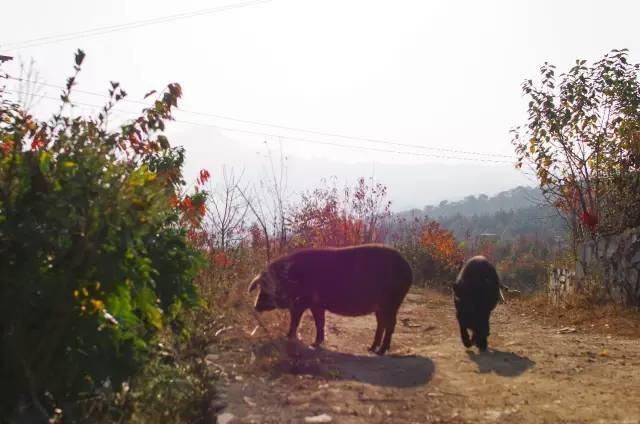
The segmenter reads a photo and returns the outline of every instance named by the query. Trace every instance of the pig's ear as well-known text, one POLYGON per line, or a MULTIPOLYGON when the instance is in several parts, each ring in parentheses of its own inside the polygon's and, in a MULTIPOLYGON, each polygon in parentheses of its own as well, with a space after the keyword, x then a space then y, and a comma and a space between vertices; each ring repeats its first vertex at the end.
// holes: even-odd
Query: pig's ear
POLYGON ((456 297, 459 297, 462 291, 462 289, 460 285, 458 284, 454 284, 452 285, 453 291, 456 297))
POLYGON ((273 269, 273 274, 276 278, 277 284, 280 286, 289 286, 298 282, 298 276, 296 272, 296 267, 294 267, 294 261, 290 260, 284 260, 276 265, 273 269))
POLYGON ((258 274, 250 283, 248 287, 248 291, 249 293, 256 289, 258 287, 260 280, 261 274, 258 274))

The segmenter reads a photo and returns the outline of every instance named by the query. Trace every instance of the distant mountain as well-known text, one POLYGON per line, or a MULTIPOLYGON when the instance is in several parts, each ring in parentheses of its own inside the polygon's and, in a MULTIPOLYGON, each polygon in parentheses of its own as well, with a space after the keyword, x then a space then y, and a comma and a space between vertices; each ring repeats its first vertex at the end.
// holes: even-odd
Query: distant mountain
POLYGON ((416 217, 426 217, 436 220, 446 228, 452 231, 458 239, 464 239, 486 233, 496 234, 500 240, 507 240, 525 235, 546 238, 555 238, 565 233, 562 220, 556 212, 554 208, 546 204, 539 189, 531 187, 520 186, 491 197, 482 194, 477 196, 470 195, 459 201, 452 202, 442 201, 438 206, 427 206, 421 210, 414 209, 394 214, 398 218, 412 219, 416 217))
POLYGON ((544 201, 541 191, 538 188, 519 186, 513 189, 501 192, 494 196, 490 197, 484 194, 476 196, 472 195, 466 197, 462 200, 453 202, 443 201, 437 206, 427 206, 423 208, 423 213, 434 219, 439 219, 457 215, 468 216, 493 214, 500 211, 508 212, 531 207, 543 205, 544 201))

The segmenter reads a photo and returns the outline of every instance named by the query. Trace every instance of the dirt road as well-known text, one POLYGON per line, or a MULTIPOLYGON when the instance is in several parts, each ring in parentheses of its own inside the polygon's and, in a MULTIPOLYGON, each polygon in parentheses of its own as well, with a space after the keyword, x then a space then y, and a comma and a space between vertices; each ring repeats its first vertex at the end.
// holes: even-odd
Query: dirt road
MULTIPOLYGON (((390 356, 378 357, 365 351, 374 333, 375 317, 348 318, 328 314, 326 346, 321 350, 312 350, 303 345, 288 346, 288 355, 284 353, 285 341, 281 339, 275 344, 272 336, 245 328, 243 335, 228 339, 223 345, 225 350, 212 353, 206 359, 220 369, 224 381, 222 399, 218 404, 218 422, 245 423, 303 423, 308 416, 323 422, 344 423, 495 423, 640 423, 640 340, 606 335, 580 329, 560 329, 557 325, 549 326, 508 304, 499 305, 492 316, 492 330, 489 353, 482 354, 464 348, 459 339, 452 303, 449 297, 438 293, 417 291, 409 294, 401 310, 390 356)), ((301 335, 307 345, 312 340, 313 330, 310 316, 305 316, 301 335)), ((270 322, 269 315, 262 315, 263 322, 270 322)))

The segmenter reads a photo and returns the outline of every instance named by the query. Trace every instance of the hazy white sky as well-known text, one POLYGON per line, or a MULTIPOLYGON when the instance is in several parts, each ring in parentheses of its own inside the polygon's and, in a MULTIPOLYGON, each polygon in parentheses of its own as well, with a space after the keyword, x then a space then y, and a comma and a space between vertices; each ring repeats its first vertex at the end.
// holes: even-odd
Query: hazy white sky
MULTIPOLYGON (((35 59, 44 82, 60 85, 70 73, 74 49, 85 49, 87 57, 78 89, 105 92, 109 80, 120 81, 134 100, 141 100, 143 93, 179 81, 184 89, 183 109, 280 125, 429 147, 511 155, 509 128, 523 122, 526 104, 519 87, 523 79, 535 77, 540 64, 548 60, 564 71, 578 58, 596 60, 612 48, 630 48, 632 60, 637 61, 640 41, 636 27, 640 3, 635 1, 428 1, 273 0, 212 14, 29 48, 11 48, 13 42, 246 2, 242 0, 128 1, 44 0, 4 3, 0 31, 0 53, 35 59)), ((396 207, 418 206, 480 192, 491 194, 530 181, 507 163, 468 162, 427 155, 452 156, 441 151, 378 144, 242 123, 214 117, 180 113, 177 119, 201 124, 173 123, 170 129, 172 143, 187 146, 189 175, 206 166, 215 178, 222 165, 247 169, 247 178, 256 178, 264 164, 265 139, 275 150, 282 141, 293 191, 314 186, 323 174, 352 180, 359 175, 373 175, 388 186, 396 207), (309 140, 406 152, 400 153, 373 151, 310 143, 309 140), (264 136, 222 130, 214 126, 271 134, 264 136), (293 140, 276 136, 295 136, 306 140, 293 140)), ((99 105, 101 98, 77 93, 75 100, 99 105)), ((4 68, 17 74, 17 59, 4 68)), ((44 111, 52 105, 44 98, 37 110, 44 111)), ((57 90, 46 86, 45 95, 57 96, 57 90)), ((137 110, 139 105, 123 104, 122 109, 137 110)))

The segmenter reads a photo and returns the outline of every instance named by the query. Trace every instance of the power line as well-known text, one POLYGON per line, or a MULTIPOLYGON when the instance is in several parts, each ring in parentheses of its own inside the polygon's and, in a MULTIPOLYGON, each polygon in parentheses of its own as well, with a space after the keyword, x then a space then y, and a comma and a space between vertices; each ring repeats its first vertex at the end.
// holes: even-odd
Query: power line
POLYGON ((501 154, 459 150, 439 147, 433 147, 414 144, 402 143, 385 140, 356 136, 350 136, 341 134, 305 129, 294 127, 266 123, 258 121, 240 119, 222 115, 178 109, 184 112, 196 115, 207 116, 243 123, 263 126, 324 136, 361 141, 377 144, 392 145, 420 149, 437 151, 468 155, 512 158, 512 156, 501 154))
MULTIPOLYGON (((174 119, 172 122, 191 125, 218 129, 218 130, 242 133, 256 136, 277 138, 285 140, 289 140, 345 148, 386 153, 390 153, 431 158, 451 160, 459 160, 475 162, 485 162, 494 163, 511 164, 514 162, 503 160, 499 160, 484 158, 473 158, 445 155, 404 151, 387 149, 383 149, 366 146, 338 143, 320 140, 311 139, 257 131, 226 127, 214 124, 203 123, 174 119)), ((101 108, 101 106, 88 103, 74 101, 72 104, 80 105, 90 107, 101 108)), ((114 112, 137 116, 137 112, 121 110, 114 110, 114 112)), ((41 98, 54 101, 61 101, 57 98, 48 96, 40 96, 41 98)), ((12 90, 7 90, 6 93, 19 94, 24 94, 23 92, 12 90)))
MULTIPOLYGON (((257 121, 237 118, 224 115, 190 110, 178 108, 181 112, 194 115, 217 118, 241 123, 261 126, 274 128, 329 137, 333 137, 357 141, 361 141, 375 144, 388 145, 418 149, 436 151, 456 154, 476 156, 497 157, 513 159, 513 155, 460 150, 441 147, 433 147, 407 143, 403 143, 366 137, 352 136, 329 132, 305 129, 296 127, 273 124, 257 121)), ((104 98, 109 97, 104 94, 74 88, 74 92, 104 98)), ((36 81, 31 81, 13 77, 7 77, 14 80, 37 83, 54 88, 64 89, 64 87, 36 81)), ((147 102, 138 101, 125 98, 122 101, 145 106, 149 106, 147 102)))
POLYGON ((222 12, 234 9, 247 7, 262 3, 269 2, 273 0, 250 0, 244 2, 187 12, 180 13, 161 17, 146 19, 120 24, 99 27, 91 29, 45 36, 21 41, 10 42, 3 45, 3 49, 11 50, 29 48, 71 40, 127 30, 179 20, 206 15, 222 12))
POLYGON ((337 147, 379 152, 399 154, 424 157, 454 160, 462 160, 467 161, 512 164, 512 161, 500 160, 496 160, 481 158, 472 158, 426 153, 412 152, 377 148, 366 146, 362 146, 309 139, 278 134, 273 134, 262 132, 240 129, 225 127, 217 125, 200 123, 181 120, 175 120, 175 122, 214 128, 221 130, 248 134, 282 139, 333 146, 337 147))

